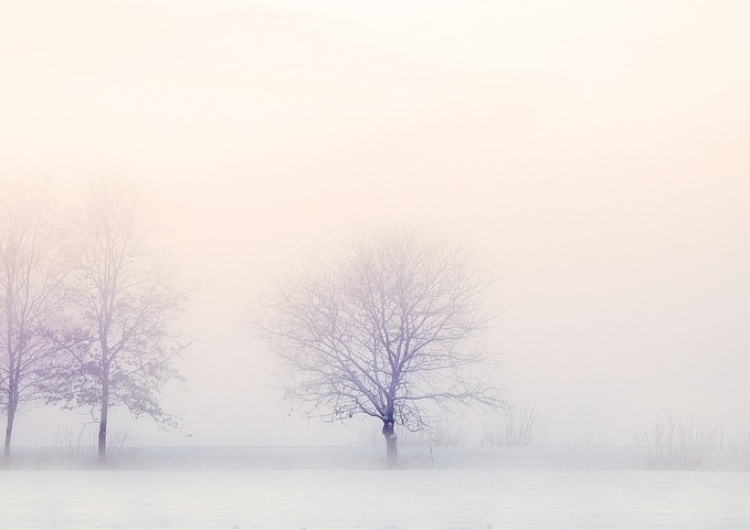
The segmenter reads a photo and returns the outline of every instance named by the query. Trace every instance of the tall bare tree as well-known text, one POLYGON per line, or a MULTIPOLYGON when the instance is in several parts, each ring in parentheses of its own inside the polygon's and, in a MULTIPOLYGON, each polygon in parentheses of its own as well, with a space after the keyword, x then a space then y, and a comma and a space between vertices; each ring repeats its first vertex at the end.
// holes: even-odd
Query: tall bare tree
POLYGON ((363 414, 381 421, 389 467, 397 463, 396 425, 417 432, 429 423, 431 410, 457 403, 495 408, 504 405, 500 391, 492 382, 489 357, 478 341, 490 320, 483 310, 484 295, 490 279, 477 268, 471 253, 464 247, 416 230, 395 229, 362 233, 345 246, 337 258, 313 263, 262 297, 249 313, 248 325, 266 339, 279 355, 286 373, 284 386, 287 397, 301 404, 305 412, 334 422, 363 414))
POLYGON ((107 431, 110 408, 118 405, 125 406, 132 414, 150 416, 163 425, 173 423, 173 418, 161 408, 159 398, 160 390, 168 380, 180 377, 173 362, 188 344, 173 329, 174 319, 183 307, 186 296, 173 285, 173 271, 168 260, 154 249, 154 233, 139 190, 118 178, 107 178, 94 182, 76 221, 69 249, 72 283, 71 299, 77 310, 77 328, 59 343, 76 344, 67 348, 68 366, 60 372, 50 400, 61 402, 70 407, 90 407, 98 422, 98 457, 101 464, 107 460, 107 431))
POLYGON ((52 217, 52 206, 46 187, 38 183, 27 186, 13 185, 5 189, 0 200, 0 405, 6 416, 4 447, 4 460, 9 460, 14 423, 20 406, 23 402, 40 399, 43 385, 51 375, 53 366, 60 349, 51 339, 47 330, 58 325, 63 304, 62 290, 65 270, 60 260, 56 219, 52 217))

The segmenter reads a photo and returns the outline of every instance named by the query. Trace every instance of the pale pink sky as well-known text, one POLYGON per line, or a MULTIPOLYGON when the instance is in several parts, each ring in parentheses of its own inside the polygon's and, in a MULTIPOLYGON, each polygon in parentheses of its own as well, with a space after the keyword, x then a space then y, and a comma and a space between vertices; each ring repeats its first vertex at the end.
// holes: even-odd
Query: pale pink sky
MULTIPOLYGON (((200 338, 184 368, 189 383, 169 390, 166 397, 173 411, 182 412, 197 444, 333 443, 357 438, 352 433, 283 417, 288 409, 266 385, 271 368, 268 352, 239 338, 236 322, 248 297, 291 266, 301 250, 313 248, 360 222, 418 222, 445 229, 470 240, 485 254, 499 276, 490 301, 502 315, 487 343, 506 356, 504 379, 516 393, 549 405, 561 440, 627 442, 633 429, 667 408, 684 409, 737 423, 750 424, 750 237, 750 4, 738 1, 693 2, 423 1, 74 1, 5 2, 0 15, 0 180, 44 176, 74 193, 80 180, 111 171, 140 179, 151 192, 170 245, 182 262, 183 277, 198 284, 186 320, 200 338)), ((65 414, 40 412, 18 419, 18 443, 50 443, 49 425, 68 422, 65 414)), ((139 425, 144 443, 184 444, 181 437, 139 425)))

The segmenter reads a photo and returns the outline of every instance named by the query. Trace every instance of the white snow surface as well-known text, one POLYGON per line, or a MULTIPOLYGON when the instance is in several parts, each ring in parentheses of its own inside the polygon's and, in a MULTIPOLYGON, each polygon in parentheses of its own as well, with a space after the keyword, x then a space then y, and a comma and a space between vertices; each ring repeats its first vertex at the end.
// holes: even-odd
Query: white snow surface
POLYGON ((325 469, 296 466, 269 468, 254 466, 206 466, 158 469, 154 466, 106 471, 13 469, 0 472, 0 530, 264 530, 357 530, 527 529, 574 530, 663 529, 750 529, 750 472, 712 472, 642 471, 621 468, 591 469, 576 465, 547 469, 508 466, 412 468, 394 470, 338 468, 325 469))

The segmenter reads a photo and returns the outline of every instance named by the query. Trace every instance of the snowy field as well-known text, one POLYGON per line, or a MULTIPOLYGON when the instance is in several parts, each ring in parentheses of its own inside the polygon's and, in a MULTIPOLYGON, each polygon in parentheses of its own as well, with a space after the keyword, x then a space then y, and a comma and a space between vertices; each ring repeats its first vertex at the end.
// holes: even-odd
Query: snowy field
MULTIPOLYGON (((350 467, 348 456, 329 469, 320 469, 324 455, 333 456, 331 448, 303 461, 301 450, 268 450, 255 461, 240 458, 236 470, 227 465, 233 458, 218 461, 216 453, 195 461, 161 459, 161 467, 153 460, 139 468, 104 471, 21 469, 0 472, 0 528, 4 530, 217 530, 250 529, 298 530, 539 529, 564 530, 669 529, 750 529, 750 472, 673 472, 624 469, 622 457, 610 451, 611 465, 593 469, 580 458, 562 458, 555 469, 539 469, 528 455, 524 465, 508 465, 519 458, 490 458, 484 469, 474 464, 459 470, 458 461, 470 461, 471 450, 434 455, 429 468, 419 467, 416 449, 404 456, 413 467, 391 471, 350 467)), ((538 462, 547 463, 554 452, 541 450, 538 462)), ((227 458, 238 451, 223 451, 227 458)), ((598 465, 606 462, 600 454, 598 465)), ((376 456, 365 451, 365 457, 376 456)))

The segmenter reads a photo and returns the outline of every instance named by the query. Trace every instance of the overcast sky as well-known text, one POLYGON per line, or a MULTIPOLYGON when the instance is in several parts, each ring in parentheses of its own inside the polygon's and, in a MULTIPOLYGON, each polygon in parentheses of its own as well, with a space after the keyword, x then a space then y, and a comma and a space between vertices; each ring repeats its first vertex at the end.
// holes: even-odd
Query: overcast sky
MULTIPOLYGON (((179 260, 186 285, 196 285, 184 323, 199 340, 181 367, 189 381, 168 388, 164 400, 194 434, 190 441, 138 421, 142 444, 256 444, 347 443, 357 434, 286 416, 290 408, 268 384, 273 367, 268 351, 241 338, 237 323, 249 298, 292 267, 302 251, 327 243, 354 225, 385 222, 426 224, 468 240, 485 254, 498 279, 490 294, 491 309, 502 313, 487 345, 505 356, 503 378, 517 396, 532 396, 549 409, 559 440, 572 443, 627 443, 635 429, 665 409, 687 410, 737 424, 750 424, 750 83, 750 3, 739 1, 450 1, 395 0, 5 1, 0 9, 0 180, 45 177, 74 194, 81 180, 112 172, 141 180, 156 208, 166 244, 179 260)), ((17 418, 16 443, 49 445, 52 432, 70 423, 71 414, 40 411, 17 418)))

